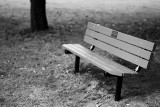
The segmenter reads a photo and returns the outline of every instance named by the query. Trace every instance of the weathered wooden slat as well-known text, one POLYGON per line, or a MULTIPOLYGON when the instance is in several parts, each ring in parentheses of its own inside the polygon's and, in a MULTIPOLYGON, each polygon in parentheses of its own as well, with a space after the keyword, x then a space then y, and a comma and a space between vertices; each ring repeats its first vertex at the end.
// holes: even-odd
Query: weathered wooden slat
POLYGON ((114 75, 122 76, 122 73, 118 71, 118 72, 115 70, 109 67, 105 66, 104 65, 103 61, 101 59, 97 58, 94 57, 88 54, 82 53, 83 52, 76 49, 76 48, 71 45, 67 44, 69 45, 64 45, 62 46, 75 54, 79 56, 85 60, 86 60, 94 64, 105 71, 106 71, 114 75))
POLYGON ((112 54, 117 56, 130 62, 140 66, 144 68, 147 68, 148 62, 148 61, 132 54, 128 53, 124 51, 109 45, 105 43, 101 42, 86 35, 84 39, 84 41, 93 45, 112 54))
MULTIPOLYGON (((116 39, 118 39, 122 41, 126 42, 130 44, 132 44, 139 47, 146 49, 150 51, 152 51, 154 46, 154 43, 141 39, 130 35, 119 32, 118 33, 116 37, 116 39)), ((112 31, 113 33, 116 31, 109 28, 101 26, 100 25, 89 22, 87 28, 93 30, 104 34, 110 36, 112 36, 112 31)))
POLYGON ((110 73, 111 74, 119 76, 125 75, 138 74, 138 73, 132 70, 130 70, 130 69, 119 64, 114 62, 114 61, 107 59, 103 57, 101 57, 98 55, 94 53, 82 46, 78 44, 69 44, 61 46, 63 47, 63 48, 68 50, 74 53, 74 54, 78 54, 78 55, 86 60, 87 60, 92 63, 104 70, 110 73))
POLYGON ((88 21, 88 25, 87 28, 98 32, 102 33, 106 35, 111 36, 113 30, 109 28, 98 25, 100 24, 96 24, 89 22, 88 21))
POLYGON ((115 47, 119 48, 123 50, 136 55, 146 59, 149 60, 150 58, 151 52, 135 46, 122 41, 116 39, 105 35, 100 33, 98 33, 92 30, 87 29, 86 31, 86 35, 90 36, 101 41, 111 45, 115 47))
POLYGON ((83 45, 75 44, 73 45, 75 46, 79 49, 82 49, 79 51, 83 51, 90 55, 94 57, 95 55, 95 57, 100 59, 106 63, 106 64, 115 69, 118 70, 124 74, 138 74, 138 73, 126 67, 121 65, 122 64, 117 63, 110 59, 100 56, 97 54, 96 54, 82 46, 83 45))

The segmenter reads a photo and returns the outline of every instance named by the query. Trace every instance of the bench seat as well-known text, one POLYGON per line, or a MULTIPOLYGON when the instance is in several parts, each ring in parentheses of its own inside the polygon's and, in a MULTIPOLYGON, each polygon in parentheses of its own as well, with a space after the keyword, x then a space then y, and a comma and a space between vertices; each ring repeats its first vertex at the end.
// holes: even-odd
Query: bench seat
POLYGON ((79 56, 84 59, 92 63, 105 71, 106 71, 111 74, 113 75, 120 76, 126 76, 136 74, 137 74, 139 73, 135 71, 128 68, 113 61, 107 58, 105 58, 95 53, 79 44, 63 44, 62 46, 64 50, 65 50, 65 49, 70 51, 72 53, 79 56))

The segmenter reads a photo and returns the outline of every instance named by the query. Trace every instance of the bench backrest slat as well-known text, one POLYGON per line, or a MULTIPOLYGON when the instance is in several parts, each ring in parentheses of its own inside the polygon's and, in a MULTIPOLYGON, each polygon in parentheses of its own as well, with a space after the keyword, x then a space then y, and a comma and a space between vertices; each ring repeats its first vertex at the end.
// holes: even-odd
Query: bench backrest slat
POLYGON ((148 62, 147 60, 143 59, 132 54, 131 54, 119 49, 107 44, 103 43, 104 42, 99 42, 99 41, 86 35, 84 39, 85 41, 86 42, 91 44, 95 44, 93 45, 95 46, 110 53, 115 55, 126 60, 131 62, 144 68, 147 68, 148 62))
MULTIPOLYGON (((129 35, 119 32, 118 33, 116 39, 118 39, 122 41, 126 42, 130 44, 132 44, 139 47, 152 51, 154 46, 154 43, 141 39, 133 36, 129 35)), ((109 36, 112 36, 112 32, 116 30, 113 30, 109 28, 101 26, 100 25, 89 22, 87 28, 101 33, 109 36)))
POLYGON ((154 43, 128 35, 121 33, 105 27, 99 26, 101 25, 94 24, 89 22, 86 32, 86 34, 84 40, 84 41, 97 47, 108 52, 117 56, 128 61, 140 66, 144 68, 147 68, 148 63, 150 59, 151 53, 154 47, 154 43), (136 43, 141 43, 137 45, 136 43))
POLYGON ((109 44, 113 46, 124 50, 125 51, 130 52, 128 53, 132 53, 140 57, 144 58, 148 60, 150 59, 151 52, 149 51, 147 51, 143 49, 127 43, 122 41, 120 41, 116 39, 110 37, 96 32, 88 29, 86 31, 86 35, 91 36, 89 37, 95 38, 101 41, 109 44))

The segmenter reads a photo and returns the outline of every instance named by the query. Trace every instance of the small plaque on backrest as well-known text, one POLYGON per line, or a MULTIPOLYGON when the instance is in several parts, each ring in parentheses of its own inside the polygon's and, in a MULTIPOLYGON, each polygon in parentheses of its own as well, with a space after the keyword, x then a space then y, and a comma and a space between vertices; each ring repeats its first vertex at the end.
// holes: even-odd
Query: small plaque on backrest
POLYGON ((117 38, 118 32, 118 31, 113 30, 111 34, 111 37, 116 38, 117 38))

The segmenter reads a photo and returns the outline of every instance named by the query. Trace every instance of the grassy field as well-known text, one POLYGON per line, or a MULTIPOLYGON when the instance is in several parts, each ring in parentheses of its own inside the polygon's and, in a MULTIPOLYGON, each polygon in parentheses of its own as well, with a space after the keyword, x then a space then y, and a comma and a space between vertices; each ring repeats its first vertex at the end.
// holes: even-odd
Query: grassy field
MULTIPOLYGON (((67 43, 79 43, 88 47, 89 45, 83 42, 83 37, 85 32, 86 26, 89 21, 103 25, 131 35, 157 43, 157 49, 159 48, 160 42, 160 9, 155 7, 156 3, 152 7, 146 5, 136 9, 130 13, 116 10, 110 8, 110 11, 86 9, 78 9, 63 7, 51 7, 48 3, 47 11, 47 15, 50 28, 48 31, 38 32, 34 33, 30 32, 30 12, 28 2, 21 2, 21 6, 15 3, 10 3, 10 0, 7 0, 0 5, 0 83, 0 107, 160 107, 160 65, 152 58, 150 66, 147 70, 142 69, 139 75, 124 78, 124 82, 122 90, 122 99, 118 102, 114 102, 114 97, 116 81, 116 77, 104 77, 102 70, 82 60, 81 59, 80 74, 73 75, 74 67, 74 55, 65 55, 61 48, 62 44, 67 43)), ((123 61, 105 52, 95 49, 96 52, 121 63, 130 66, 123 61)), ((158 58, 158 51, 157 56, 158 58)))

